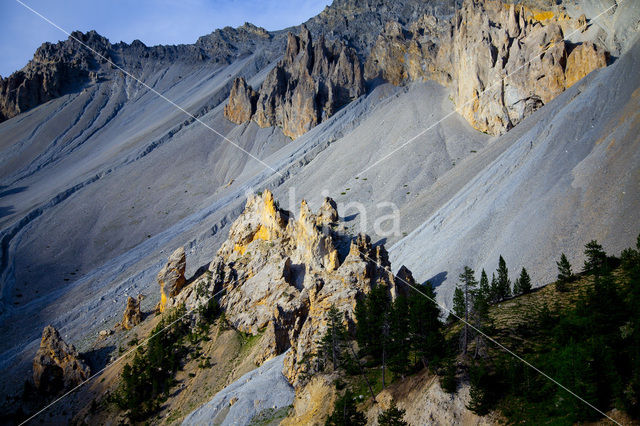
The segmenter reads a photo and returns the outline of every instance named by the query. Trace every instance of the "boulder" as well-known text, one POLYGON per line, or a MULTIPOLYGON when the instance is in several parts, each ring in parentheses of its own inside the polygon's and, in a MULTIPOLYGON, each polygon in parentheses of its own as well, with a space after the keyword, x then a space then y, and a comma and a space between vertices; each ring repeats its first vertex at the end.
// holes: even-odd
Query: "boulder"
POLYGON ((90 368, 81 360, 75 347, 64 342, 58 332, 54 327, 50 325, 44 328, 40 346, 33 361, 33 378, 36 388, 42 392, 49 395, 53 395, 76 386, 90 377, 90 368))

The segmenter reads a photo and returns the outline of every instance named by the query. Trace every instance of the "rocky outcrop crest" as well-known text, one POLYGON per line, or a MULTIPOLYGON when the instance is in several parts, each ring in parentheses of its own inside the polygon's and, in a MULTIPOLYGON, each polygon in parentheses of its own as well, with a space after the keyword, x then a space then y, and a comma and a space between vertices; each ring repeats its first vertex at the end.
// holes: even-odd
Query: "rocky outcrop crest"
POLYGON ((366 79, 381 78, 396 85, 418 80, 432 79, 450 87, 459 113, 476 129, 491 134, 502 134, 593 70, 607 65, 606 52, 589 42, 574 46, 562 40, 565 33, 585 29, 587 25, 585 18, 571 19, 560 6, 547 10, 539 10, 519 5, 488 1, 465 0, 462 7, 450 21, 426 15, 404 27, 397 22, 389 22, 376 41, 365 63, 365 75, 366 79))
POLYGON ((248 122, 247 115, 261 127, 276 126, 281 127, 285 135, 295 139, 329 117, 338 109, 347 103, 363 94, 365 90, 361 65, 354 50, 339 42, 328 44, 322 36, 314 43, 307 28, 303 25, 299 37, 289 32, 284 57, 268 75, 259 89, 254 107, 255 93, 241 78, 235 80, 224 115, 233 123, 248 122))
POLYGON ((90 368, 81 360, 75 347, 64 342, 56 329, 50 325, 44 328, 40 346, 33 361, 33 378, 36 388, 42 392, 51 395, 56 394, 63 390, 72 388, 86 380, 90 375, 90 368))
POLYGON ((129 71, 135 70, 155 62, 202 62, 207 61, 223 64, 232 62, 235 58, 254 52, 258 46, 270 41, 272 36, 262 28, 247 23, 238 28, 225 27, 200 38, 195 44, 174 46, 145 46, 140 40, 134 40, 131 44, 123 43, 111 44, 109 40, 94 31, 83 33, 75 30, 67 40, 55 44, 45 43, 37 49, 32 59, 25 67, 5 78, 0 78, 0 122, 22 113, 43 103, 80 88, 90 83, 121 72, 106 61, 109 60, 129 71), (97 55, 81 44, 88 46, 102 56, 97 55))
POLYGON ((186 257, 184 247, 180 247, 174 251, 168 259, 167 263, 157 275, 157 280, 161 290, 161 299, 156 309, 159 312, 163 312, 169 299, 177 296, 180 291, 184 286, 186 282, 185 274, 186 266, 186 257))
POLYGON ((140 303, 142 299, 142 295, 138 295, 138 297, 134 298, 130 296, 128 297, 122 321, 119 325, 125 330, 129 330, 141 322, 142 318, 142 315, 140 307, 140 303))
POLYGON ((224 109, 224 115, 231 121, 237 124, 241 124, 250 120, 254 114, 256 109, 256 103, 259 95, 254 91, 252 87, 248 85, 244 78, 238 76, 234 81, 230 94, 228 102, 224 109))
MULTIPOLYGON (((315 350, 315 343, 325 330, 328 310, 332 305, 345 314, 346 327, 353 331, 355 322, 355 308, 357 300, 379 285, 385 286, 393 297, 407 290, 392 273, 387 251, 382 245, 373 245, 370 238, 363 234, 353 238, 347 234, 339 218, 335 202, 327 197, 316 213, 312 212, 307 203, 302 200, 298 217, 278 207, 270 191, 266 191, 262 194, 249 197, 243 212, 231 226, 228 237, 209 266, 209 271, 184 289, 170 304, 174 305, 184 303, 188 310, 193 310, 213 295, 223 290, 219 301, 231 325, 240 331, 253 334, 264 332, 266 342, 255 362, 259 364, 289 349, 284 362, 284 374, 292 384, 298 385, 306 381, 315 368, 305 361, 315 350)), ((412 275, 403 267, 402 273, 405 278, 412 275)))

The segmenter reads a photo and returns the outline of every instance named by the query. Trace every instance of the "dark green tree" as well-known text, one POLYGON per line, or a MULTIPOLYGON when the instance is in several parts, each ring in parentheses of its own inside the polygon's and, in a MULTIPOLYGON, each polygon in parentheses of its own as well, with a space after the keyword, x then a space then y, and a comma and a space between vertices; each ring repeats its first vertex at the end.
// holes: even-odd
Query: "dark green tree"
POLYGON ((365 356, 370 355, 378 362, 382 361, 383 344, 388 342, 380 338, 384 330, 389 327, 389 318, 388 314, 391 303, 388 290, 385 286, 379 285, 372 289, 370 293, 360 302, 357 302, 356 309, 356 319, 358 323, 358 327, 356 335, 361 354, 365 356))
POLYGON ((490 382, 491 382, 491 378, 487 370, 487 367, 482 363, 476 363, 470 367, 470 388, 469 393, 470 399, 467 408, 479 415, 486 415, 491 410, 493 401, 490 382))
POLYGON ((501 255, 499 258, 499 263, 497 271, 497 301, 503 300, 511 296, 511 282, 509 278, 508 269, 505 261, 501 255))
POLYGON ((498 286, 498 282, 495 276, 495 273, 492 273, 492 278, 490 284, 490 298, 489 298, 492 303, 499 301, 499 294, 500 292, 498 286))
POLYGON ((532 286, 530 277, 528 273, 523 266, 520 276, 515 280, 514 287, 513 291, 514 295, 525 294, 530 293, 532 286))
POLYGON ((556 285, 556 289, 561 292, 566 291, 566 284, 574 280, 574 276, 572 272, 571 266, 565 254, 562 252, 560 260, 556 262, 558 269, 558 274, 557 276, 558 280, 556 285))
POLYGON ((330 362, 333 372, 342 367, 343 361, 349 358, 348 345, 348 335, 345 327, 343 323, 343 314, 332 304, 327 314, 327 329, 320 341, 318 352, 322 360, 322 365, 325 369, 330 362))
POLYGON ((444 366, 440 380, 440 385, 444 391, 452 394, 457 390, 456 367, 455 361, 454 357, 451 356, 446 358, 444 362, 444 366))
POLYGON ((410 320, 409 304, 406 296, 401 294, 396 297, 391 306, 388 351, 389 355, 388 360, 389 369, 395 373, 403 375, 409 370, 409 358, 411 347, 409 339, 410 333, 410 320))
POLYGON ((378 424, 381 426, 408 426, 408 422, 404 421, 405 410, 397 408, 395 404, 396 403, 392 403, 389 409, 383 411, 378 417, 378 424))
POLYGON ((453 306, 452 311, 455 315, 457 319, 465 319, 465 302, 464 291, 460 286, 456 286, 455 291, 454 289, 453 306))
POLYGON ((479 288, 474 293, 472 318, 474 327, 475 339, 475 350, 474 357, 478 356, 485 346, 485 336, 491 324, 491 320, 489 315, 490 297, 490 289, 486 272, 482 270, 479 288))
POLYGON ((440 310, 438 306, 435 302, 435 292, 429 281, 419 289, 424 295, 414 291, 409 295, 409 339, 411 348, 417 359, 417 361, 421 361, 424 367, 428 366, 433 362, 438 362, 443 355, 444 343, 444 338, 442 332, 442 324, 440 320, 440 310))
POLYGON ((481 274, 478 290, 479 294, 489 303, 493 302, 492 301, 492 293, 487 274, 483 268, 481 274))
POLYGON ((462 339, 463 353, 467 352, 468 343, 470 335, 469 334, 469 324, 471 311, 475 295, 475 291, 478 284, 475 278, 474 270, 465 265, 463 272, 459 276, 459 277, 464 298, 464 303, 463 307, 464 311, 464 322, 462 339))
POLYGON ((325 423, 326 426, 362 426, 366 425, 366 419, 363 413, 359 412, 356 407, 354 394, 350 390, 346 390, 345 394, 336 401, 333 412, 327 419, 325 423))
POLYGON ((584 253, 586 258, 584 265, 583 271, 589 273, 596 273, 601 271, 606 264, 607 257, 602 247, 596 240, 592 240, 585 245, 585 249, 584 253))

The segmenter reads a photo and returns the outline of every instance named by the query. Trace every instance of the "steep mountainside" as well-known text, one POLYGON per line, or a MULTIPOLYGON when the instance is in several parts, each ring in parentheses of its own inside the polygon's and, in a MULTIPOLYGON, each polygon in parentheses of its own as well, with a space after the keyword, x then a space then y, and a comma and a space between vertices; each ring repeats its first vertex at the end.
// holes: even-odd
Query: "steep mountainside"
MULTIPOLYGON (((311 211, 318 211, 327 195, 335 200, 343 220, 345 241, 365 231, 372 237, 360 244, 373 251, 381 242, 387 245, 395 269, 406 263, 419 283, 433 278, 440 301, 448 305, 461 264, 493 270, 500 253, 515 267, 526 266, 537 283, 548 280, 555 267, 547 257, 565 251, 574 264, 582 259, 575 248, 596 237, 610 252, 628 246, 640 229, 638 187, 638 39, 640 5, 636 2, 525 1, 516 6, 490 1, 339 0, 298 28, 270 33, 248 24, 237 29, 226 28, 199 39, 194 45, 145 47, 141 42, 112 44, 94 32, 75 35, 152 88, 147 88, 71 40, 41 47, 26 68, 2 80, 0 87, 0 309, 0 362, 2 395, 15 393, 29 370, 44 326, 51 324, 81 352, 91 350, 97 334, 121 321, 128 298, 142 294, 141 311, 150 313, 161 300, 155 277, 176 247, 185 247, 186 277, 207 266, 221 247, 220 269, 243 260, 242 246, 252 244, 274 262, 245 265, 255 274, 286 273, 286 257, 294 273, 301 262, 292 242, 303 226, 288 231, 275 227, 289 243, 284 253, 271 253, 264 239, 237 233, 239 248, 223 246, 232 222, 242 213, 249 193, 270 190, 294 216, 305 198, 311 211)), ((324 259, 313 276, 325 280, 315 296, 298 284, 289 294, 274 292, 272 301, 291 296, 292 303, 274 323, 269 309, 257 323, 246 323, 231 301, 254 300, 240 285, 227 296, 226 306, 237 327, 250 331, 266 325, 274 332, 291 311, 304 312, 295 336, 278 337, 278 344, 292 348, 284 362, 293 372, 305 345, 305 326, 314 322, 313 299, 340 282, 324 259)))

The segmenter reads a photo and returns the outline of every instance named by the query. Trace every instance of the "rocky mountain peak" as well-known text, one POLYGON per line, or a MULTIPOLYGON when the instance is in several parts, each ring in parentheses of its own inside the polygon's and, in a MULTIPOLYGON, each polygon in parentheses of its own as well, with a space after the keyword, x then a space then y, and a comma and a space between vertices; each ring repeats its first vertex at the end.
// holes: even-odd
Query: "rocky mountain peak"
POLYGON ((33 378, 36 388, 47 394, 55 395, 62 390, 72 388, 87 379, 90 375, 90 368, 81 360, 75 347, 64 342, 59 333, 54 327, 50 325, 44 328, 40 345, 33 361, 33 378))
POLYGON ((268 75, 258 90, 258 98, 254 112, 252 93, 241 81, 235 81, 224 116, 235 123, 246 122, 247 111, 252 111, 251 118, 261 127, 276 126, 281 127, 284 134, 294 139, 300 136, 333 114, 336 110, 366 92, 360 63, 354 50, 338 42, 328 45, 323 37, 314 43, 310 31, 303 24, 298 35, 288 34, 284 57, 268 75))

